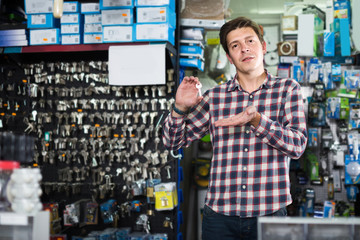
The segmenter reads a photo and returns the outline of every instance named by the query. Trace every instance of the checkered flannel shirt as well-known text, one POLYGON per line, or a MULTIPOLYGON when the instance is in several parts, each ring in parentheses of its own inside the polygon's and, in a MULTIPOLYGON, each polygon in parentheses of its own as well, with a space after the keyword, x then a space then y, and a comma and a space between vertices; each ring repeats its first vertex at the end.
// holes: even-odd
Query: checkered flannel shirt
POLYGON ((236 78, 205 92, 203 96, 203 100, 186 115, 178 118, 174 117, 170 113, 164 122, 163 131, 163 143, 169 149, 176 150, 190 145, 192 141, 202 138, 205 134, 210 134, 213 150, 209 179, 209 183, 205 203, 216 212, 224 215, 244 217, 254 217, 270 214, 288 205, 292 202, 290 191, 289 169, 290 159, 299 159, 306 148, 307 140, 306 121, 303 100, 300 86, 295 80, 275 77, 267 72, 267 78, 258 89, 251 93, 244 91, 239 84, 236 78), (215 127, 214 122, 220 119, 229 117, 242 112, 250 105, 255 106, 261 115, 260 123, 257 127, 247 124, 243 126, 215 127))

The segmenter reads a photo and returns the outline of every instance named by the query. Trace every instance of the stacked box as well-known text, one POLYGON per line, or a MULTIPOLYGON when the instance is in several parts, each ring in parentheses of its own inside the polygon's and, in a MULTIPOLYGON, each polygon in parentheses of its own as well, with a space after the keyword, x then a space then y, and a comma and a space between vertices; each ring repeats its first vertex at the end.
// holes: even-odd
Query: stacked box
POLYGON ((60 21, 61 25, 60 24, 61 36, 61 44, 66 45, 81 44, 82 42, 83 17, 80 13, 80 9, 79 4, 76 0, 71 2, 64 2, 63 10, 63 14, 60 21))
POLYGON ((98 3, 81 3, 81 12, 83 15, 84 22, 83 25, 83 43, 86 44, 90 44, 103 43, 102 30, 103 32, 101 21, 101 17, 100 4, 98 3))
POLYGON ((101 22, 103 29, 102 33, 103 37, 103 42, 107 43, 116 42, 133 42, 134 36, 134 0, 100 0, 101 18, 101 22))
POLYGON ((135 4, 136 6, 136 13, 135 36, 135 41, 167 41, 174 45, 175 43, 176 14, 175 11, 175 1, 171 0, 136 0, 135 4))
POLYGON ((39 45, 58 44, 60 43, 59 26, 60 20, 53 17, 53 0, 25 0, 24 3, 25 8, 25 12, 27 15, 27 28, 31 30, 29 30, 30 35, 29 44, 32 45, 39 45))

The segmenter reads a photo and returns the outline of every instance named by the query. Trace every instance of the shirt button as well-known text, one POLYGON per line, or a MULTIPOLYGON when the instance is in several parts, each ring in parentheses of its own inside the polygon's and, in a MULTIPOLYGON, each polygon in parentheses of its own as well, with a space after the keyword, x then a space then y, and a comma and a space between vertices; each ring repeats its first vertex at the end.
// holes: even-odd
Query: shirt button
POLYGON ((246 189, 246 186, 244 185, 241 186, 243 187, 241 188, 246 189))
POLYGON ((260 136, 260 133, 256 133, 256 136, 260 136))
POLYGON ((243 166, 243 170, 247 170, 247 169, 246 165, 244 168, 243 166))
POLYGON ((248 130, 246 130, 246 134, 249 134, 251 132, 248 130))
POLYGON ((247 152, 248 152, 248 148, 245 148, 244 151, 247 152))
POLYGON ((253 97, 253 95, 250 95, 249 98, 252 99, 253 97))

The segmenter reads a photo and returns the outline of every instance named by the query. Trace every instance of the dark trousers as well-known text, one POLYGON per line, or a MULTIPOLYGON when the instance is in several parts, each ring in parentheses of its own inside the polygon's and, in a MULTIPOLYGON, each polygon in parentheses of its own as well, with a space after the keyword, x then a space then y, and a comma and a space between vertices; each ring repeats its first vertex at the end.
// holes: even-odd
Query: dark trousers
MULTIPOLYGON (((242 218, 235 216, 227 216, 214 212, 212 209, 205 205, 203 210, 202 231, 202 240, 257 240, 257 217, 242 218)), ((269 216, 286 216, 287 214, 286 208, 283 208, 278 211, 269 216)))

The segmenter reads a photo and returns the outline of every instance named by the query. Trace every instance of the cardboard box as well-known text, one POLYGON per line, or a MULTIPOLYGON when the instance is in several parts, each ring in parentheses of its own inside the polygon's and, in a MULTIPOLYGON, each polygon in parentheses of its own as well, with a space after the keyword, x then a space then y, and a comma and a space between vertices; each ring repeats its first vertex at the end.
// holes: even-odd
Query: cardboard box
POLYGON ((79 2, 75 1, 70 1, 72 2, 63 2, 63 13, 75 13, 80 12, 79 2))
POLYGON ((102 10, 101 15, 102 13, 102 25, 106 26, 109 25, 128 25, 133 24, 133 9, 117 9, 113 10, 102 10))
POLYGON ((100 0, 100 8, 101 10, 108 9, 128 8, 133 8, 134 6, 134 0, 100 0))
POLYGON ((82 15, 84 16, 84 24, 93 23, 99 23, 103 22, 101 21, 102 17, 101 19, 101 13, 97 13, 99 14, 86 14, 82 15))
POLYGON ((60 29, 58 28, 53 28, 51 29, 31 29, 30 32, 30 45, 46 45, 59 44, 60 42, 60 29))
POLYGON ((81 3, 81 13, 85 14, 94 13, 100 13, 100 10, 99 3, 81 3))
POLYGON ((225 15, 224 8, 225 8, 223 0, 185 0, 185 5, 184 9, 181 13, 181 18, 184 19, 196 19, 219 20, 223 20, 225 19, 225 15))
POLYGON ((133 41, 134 31, 134 27, 132 26, 104 26, 103 31, 103 41, 104 43, 109 42, 131 42, 133 41))
POLYGON ((66 35, 61 35, 61 43, 62 45, 66 45, 81 44, 82 43, 81 38, 82 35, 80 34, 64 34, 66 35))
POLYGON ((28 14, 47 13, 52 13, 53 11, 53 0, 25 0, 24 6, 25 8, 25 13, 28 14))
POLYGON ((135 24, 136 32, 136 41, 167 41, 174 45, 175 39, 175 33, 174 29, 171 25, 167 24, 135 24))
POLYGON ((103 29, 102 25, 100 24, 102 23, 86 23, 88 24, 84 24, 84 33, 102 33, 103 29))
POLYGON ((175 0, 135 0, 135 6, 137 7, 154 6, 169 6, 170 8, 174 10, 176 9, 175 4, 175 0))
POLYGON ((103 41, 103 37, 101 33, 84 33, 83 36, 83 43, 86 44, 91 44, 102 43, 103 41))
POLYGON ((176 28, 176 15, 174 11, 167 6, 162 6, 164 7, 137 7, 136 10, 136 18, 137 18, 136 22, 139 23, 167 23, 176 28))
POLYGON ((41 14, 28 14, 27 17, 28 17, 27 22, 27 28, 31 29, 36 28, 54 28, 59 26, 59 19, 56 19, 54 18, 52 13, 45 13, 41 14))
POLYGON ((61 24, 61 34, 78 34, 82 33, 81 30, 81 28, 82 24, 61 24))
POLYGON ((81 19, 81 14, 79 13, 65 13, 60 19, 60 23, 63 24, 80 24, 82 22, 81 19))

